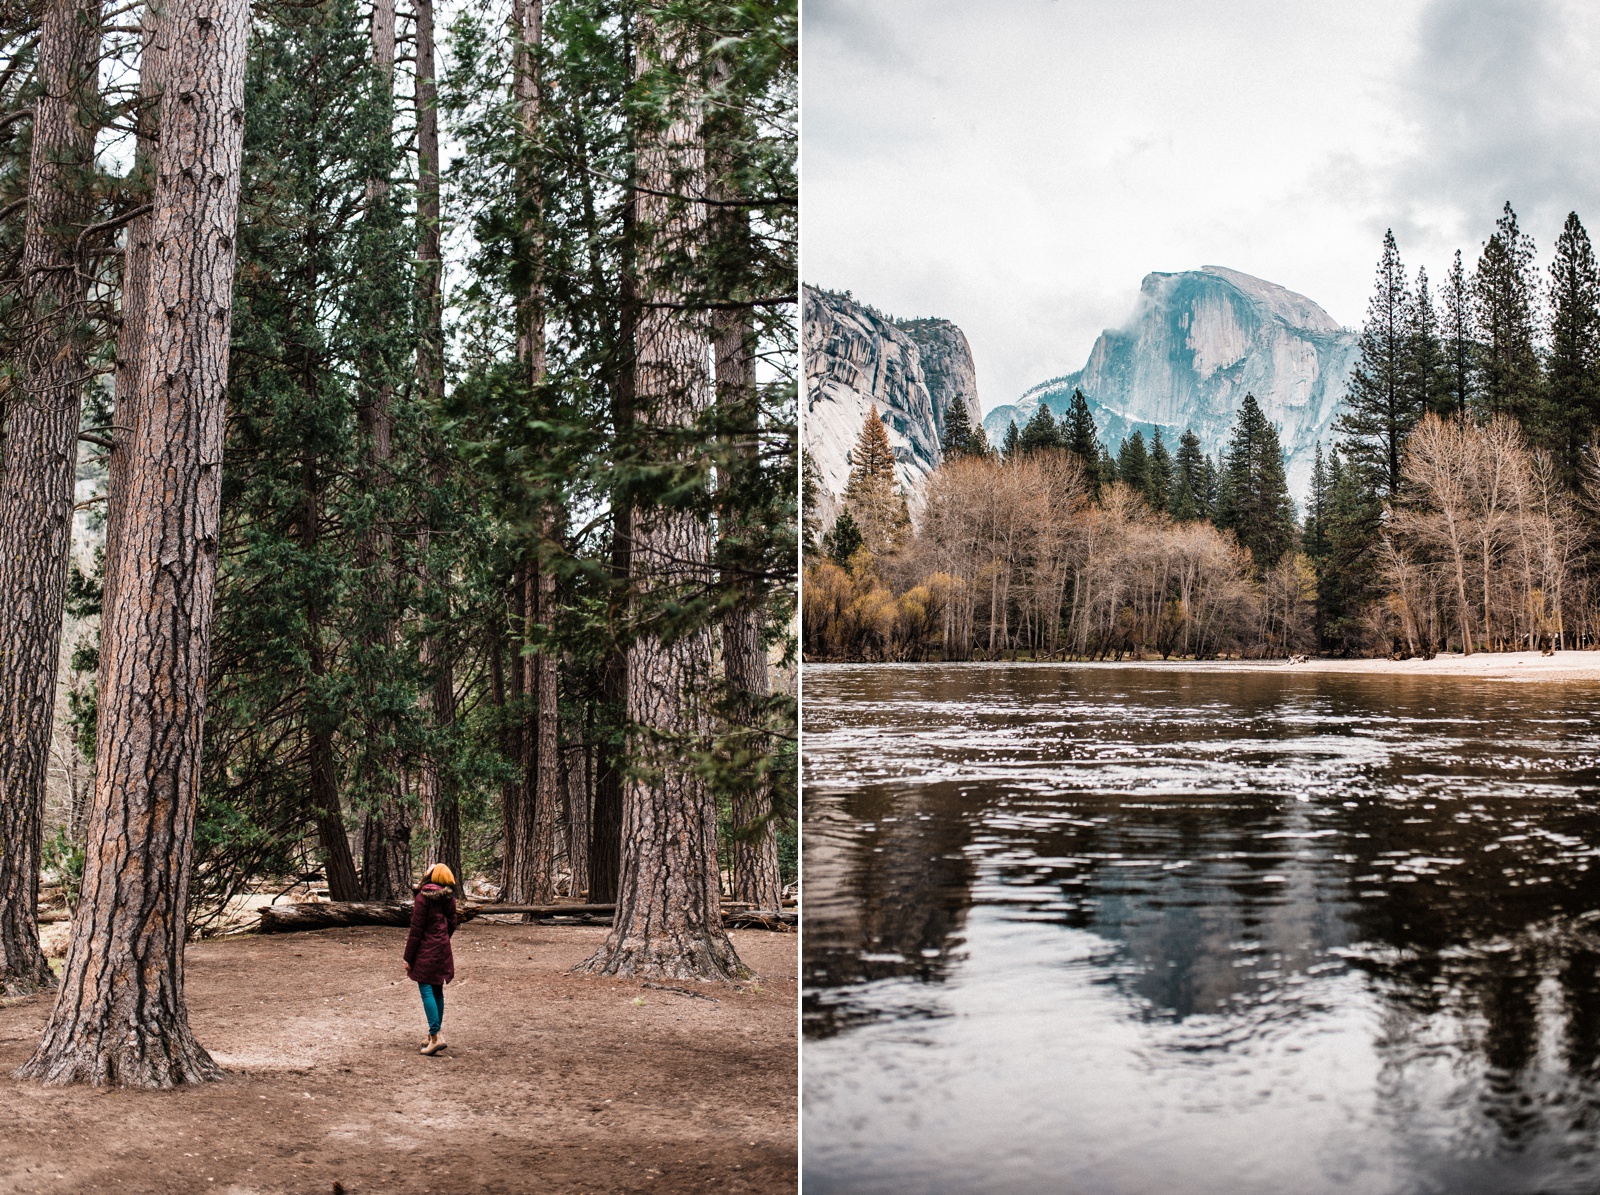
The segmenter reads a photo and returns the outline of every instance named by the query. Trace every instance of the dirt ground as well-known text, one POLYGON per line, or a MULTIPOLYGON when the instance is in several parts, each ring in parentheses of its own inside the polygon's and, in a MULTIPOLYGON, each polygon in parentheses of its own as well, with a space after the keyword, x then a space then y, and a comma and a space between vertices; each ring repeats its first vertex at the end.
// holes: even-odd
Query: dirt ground
POLYGON ((797 1190, 797 936, 745 930, 732 934, 740 955, 761 977, 741 989, 683 983, 713 1000, 568 972, 602 942, 606 929, 472 922, 455 935, 457 978, 446 990, 445 1053, 436 1059, 416 1054, 427 1033, 417 987, 403 977, 403 929, 363 928, 265 937, 246 935, 193 944, 187 954, 187 988, 193 1028, 229 1076, 221 1083, 167 1093, 47 1087, 9 1077, 32 1050, 49 1012, 49 996, 7 1002, 0 1020, 0 1192, 216 1192, 220 1195, 506 1192, 781 1192, 797 1190))

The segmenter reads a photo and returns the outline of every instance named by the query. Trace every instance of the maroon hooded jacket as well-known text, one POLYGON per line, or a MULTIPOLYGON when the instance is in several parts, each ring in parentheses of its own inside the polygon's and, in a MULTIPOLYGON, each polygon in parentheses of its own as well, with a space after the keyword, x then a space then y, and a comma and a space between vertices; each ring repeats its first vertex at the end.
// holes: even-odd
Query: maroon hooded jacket
POLYGON ((450 940, 459 923, 455 900, 448 889, 430 882, 422 885, 416 890, 409 933, 404 954, 408 977, 417 983, 442 984, 450 982, 454 977, 453 957, 450 940))

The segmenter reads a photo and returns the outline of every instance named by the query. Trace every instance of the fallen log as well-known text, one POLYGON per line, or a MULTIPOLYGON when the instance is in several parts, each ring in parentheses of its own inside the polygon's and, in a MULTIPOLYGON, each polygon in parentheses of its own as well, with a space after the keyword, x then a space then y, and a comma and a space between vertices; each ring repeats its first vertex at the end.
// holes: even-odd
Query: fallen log
MULTIPOLYGON (((293 932, 357 926, 409 926, 412 908, 411 901, 355 902, 315 902, 266 906, 260 909, 257 930, 263 933, 293 932)), ((458 903, 458 911, 463 922, 485 915, 531 915, 537 918, 578 917, 601 923, 609 923, 615 912, 615 904, 571 904, 533 905, 480 903, 463 901, 458 903)), ((783 931, 798 923, 798 911, 786 910, 776 916, 747 909, 724 909, 724 923, 732 928, 759 928, 783 931)))
MULTIPOLYGON (((352 902, 317 902, 265 906, 260 911, 259 931, 265 933, 288 932, 357 926, 410 926, 412 901, 352 902)), ((458 914, 463 922, 483 915, 514 915, 531 914, 537 917, 614 915, 615 904, 573 904, 539 905, 485 904, 463 901, 458 903, 458 914)))

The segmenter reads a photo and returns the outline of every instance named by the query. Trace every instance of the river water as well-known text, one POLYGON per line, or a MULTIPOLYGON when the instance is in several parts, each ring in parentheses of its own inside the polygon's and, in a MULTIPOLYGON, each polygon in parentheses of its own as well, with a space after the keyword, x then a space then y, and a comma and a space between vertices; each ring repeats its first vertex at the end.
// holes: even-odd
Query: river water
POLYGON ((1600 684, 1513 684, 1195 667, 980 665, 806 667, 805 673, 803 1150, 806 1192, 1063 1192, 1069 1195, 1598 1192, 1600 1177, 1600 684))

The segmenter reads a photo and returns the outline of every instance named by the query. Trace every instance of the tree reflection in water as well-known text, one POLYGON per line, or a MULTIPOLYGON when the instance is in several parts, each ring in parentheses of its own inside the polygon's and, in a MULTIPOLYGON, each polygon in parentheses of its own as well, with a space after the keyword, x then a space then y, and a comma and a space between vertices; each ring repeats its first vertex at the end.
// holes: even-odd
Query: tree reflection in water
MULTIPOLYGON (((953 1012, 956 992, 987 966, 1026 966, 1026 960, 979 948, 972 913, 1034 932, 1004 940, 1040 950, 1052 925, 1102 942, 1070 979, 1117 991, 1128 1016, 1151 1028, 1135 1064, 1160 1069, 1162 1055, 1245 1068, 1264 1041, 1292 1053, 1351 1003, 1363 1006, 1373 1078, 1368 1100, 1346 1112, 1350 1134, 1381 1137, 1395 1157, 1379 1190, 1587 1190, 1600 1101, 1600 800, 1595 767, 1600 740, 1590 728, 1600 695, 1580 688, 1210 670, 964 667, 807 670, 805 829, 807 1042, 816 1043, 892 1022, 953 1012)), ((848 1056, 819 1056, 821 1080, 807 1087, 808 1176, 847 1172, 828 1140, 831 1102, 848 1056)), ((1140 1112, 1095 1110, 1095 1123, 1059 1126, 1086 1135, 1140 1132, 1140 1112)), ((987 1023, 985 1051, 1028 1051, 987 1023)), ((915 1052, 882 1071, 915 1088, 915 1052)), ((900 1039, 862 1037, 863 1067, 900 1039)), ((1070 1064, 1073 1024, 1058 1024, 1057 1065, 1070 1064)), ((1187 1147, 1152 1123, 1150 1149, 1187 1147)), ((960 1040, 961 1025, 916 1047, 960 1040)))

